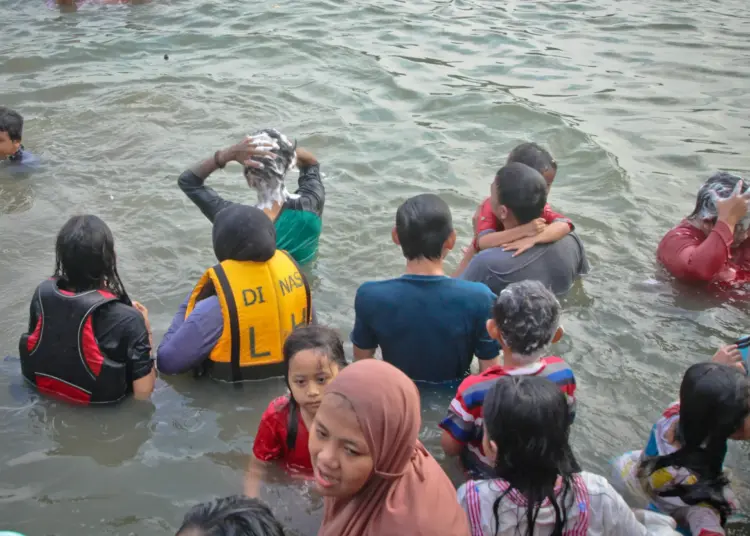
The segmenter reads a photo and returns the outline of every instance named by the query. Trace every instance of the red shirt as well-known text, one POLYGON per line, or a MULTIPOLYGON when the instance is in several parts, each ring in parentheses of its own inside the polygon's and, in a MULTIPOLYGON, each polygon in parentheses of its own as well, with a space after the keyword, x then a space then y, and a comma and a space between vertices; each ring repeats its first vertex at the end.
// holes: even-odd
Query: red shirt
POLYGON ((733 234, 724 222, 718 222, 708 235, 685 220, 676 227, 670 230, 661 241, 657 250, 657 258, 672 275, 681 280, 696 282, 728 282, 737 283, 750 281, 750 240, 746 240, 737 248, 732 251, 733 234))
MULTIPOLYGON (((503 231, 504 227, 493 212, 490 198, 487 198, 481 205, 477 222, 476 237, 481 236, 484 232, 491 231, 503 231)), ((549 204, 546 204, 541 216, 548 225, 556 221, 563 221, 568 224, 572 231, 574 228, 572 221, 568 218, 552 210, 549 204)))
POLYGON ((297 435, 294 447, 290 450, 287 446, 287 439, 289 412, 289 395, 277 398, 271 402, 261 418, 253 446, 253 453, 257 459, 268 462, 278 460, 283 462, 287 468, 307 472, 312 472, 312 466, 308 447, 309 433, 299 412, 297 412, 297 435))

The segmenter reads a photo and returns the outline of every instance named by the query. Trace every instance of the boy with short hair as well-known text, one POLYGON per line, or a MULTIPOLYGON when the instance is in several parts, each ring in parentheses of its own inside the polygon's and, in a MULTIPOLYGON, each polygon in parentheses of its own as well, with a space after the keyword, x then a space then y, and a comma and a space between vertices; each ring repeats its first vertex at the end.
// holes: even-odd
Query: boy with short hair
MULTIPOLYGON (((547 202, 541 217, 514 229, 506 230, 496 216, 491 197, 487 197, 476 210, 473 220, 475 236, 471 245, 467 250, 453 277, 459 277, 475 254, 483 250, 495 247, 502 247, 507 250, 516 252, 515 257, 537 244, 556 242, 575 229, 571 220, 561 214, 554 212, 547 202)), ((518 163, 524 164, 539 172, 546 181, 548 195, 557 171, 557 163, 548 151, 536 143, 530 142, 518 145, 510 153, 505 164, 518 163)))
POLYGON ((22 143, 23 125, 24 121, 22 116, 18 113, 5 107, 0 107, 0 161, 5 160, 11 164, 16 165, 34 165, 37 161, 33 155, 24 149, 22 143))
POLYGON ((449 207, 441 198, 433 194, 422 194, 407 200, 398 209, 392 235, 393 242, 400 246, 407 262, 405 275, 395 279, 365 283, 358 289, 355 300, 355 323, 351 335, 355 360, 374 357, 377 347, 381 348, 384 360, 399 368, 413 380, 439 382, 461 380, 468 372, 473 356, 480 360, 480 371, 494 364, 499 352, 498 344, 487 333, 486 325, 495 296, 485 284, 453 279, 445 275, 443 265, 445 257, 454 246, 456 239, 449 207))
POLYGON ((477 375, 466 378, 459 387, 456 395, 449 407, 448 414, 440 424, 442 429, 441 446, 447 455, 460 457, 465 470, 474 478, 491 478, 494 461, 486 457, 482 445, 482 406, 486 393, 499 378, 509 375, 531 375, 545 377, 556 383, 567 396, 572 420, 575 414, 575 377, 568 365, 559 357, 547 356, 546 351, 549 344, 558 342, 564 332, 559 325, 560 315, 560 305, 554 295, 540 281, 527 280, 508 285, 499 295, 493 309, 493 317, 487 323, 488 332, 502 346, 503 364, 494 366, 477 375))
POLYGON ((240 495, 235 495, 196 505, 185 515, 182 525, 175 536, 221 536, 225 535, 246 536, 284 536, 284 527, 277 521, 269 507, 259 500, 240 495))

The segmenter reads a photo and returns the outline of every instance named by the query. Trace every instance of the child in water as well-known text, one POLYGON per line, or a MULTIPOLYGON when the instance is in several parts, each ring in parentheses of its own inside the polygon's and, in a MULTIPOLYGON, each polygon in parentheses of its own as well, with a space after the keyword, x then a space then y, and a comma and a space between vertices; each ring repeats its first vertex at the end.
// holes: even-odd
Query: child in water
POLYGON ((257 499, 236 495, 196 505, 185 516, 182 525, 175 536, 284 536, 284 527, 278 522, 269 508, 257 499))
POLYGON ((672 515, 685 534, 695 536, 717 536, 725 534, 725 525, 730 514, 737 508, 727 475, 723 469, 729 439, 750 440, 750 383, 746 375, 737 367, 714 363, 699 363, 690 367, 685 374, 680 389, 680 400, 669 407, 653 427, 645 450, 627 453, 615 461, 613 483, 628 501, 637 506, 650 508, 672 515))
POLYGON ((285 341, 283 352, 286 367, 285 378, 290 393, 272 401, 262 416, 255 439, 245 482, 245 495, 257 498, 268 462, 281 461, 290 470, 311 474, 312 468, 308 446, 309 430, 322 399, 325 388, 347 364, 341 338, 333 329, 317 325, 297 328, 285 341))
POLYGON ((582 471, 568 442, 571 420, 565 396, 554 383, 544 378, 524 376, 502 377, 491 387, 484 400, 484 450, 494 461, 494 479, 466 482, 458 491, 458 499, 468 516, 472 536, 536 536, 589 535, 626 536, 649 535, 676 536, 673 521, 666 516, 644 511, 634 513, 604 477, 582 471))
POLYGON ((537 376, 546 377, 553 381, 566 396, 570 404, 571 422, 575 412, 575 378, 572 370, 560 357, 545 356, 548 345, 559 341, 564 331, 559 327, 560 305, 554 295, 539 281, 528 280, 508 285, 499 295, 493 308, 493 318, 488 321, 487 329, 491 337, 499 342, 502 349, 503 365, 495 365, 478 375, 471 375, 461 383, 445 418, 439 425, 443 428, 441 445, 448 456, 460 456, 464 469, 474 476, 483 477, 491 474, 492 459, 488 458, 483 448, 481 420, 483 413, 483 402, 487 392, 503 376, 537 376))
MULTIPOLYGON (((483 250, 499 246, 509 251, 516 250, 515 257, 537 244, 556 242, 571 232, 574 228, 572 221, 564 216, 553 211, 549 204, 545 205, 542 217, 513 229, 506 231, 494 213, 492 197, 487 197, 477 209, 473 219, 474 231, 475 235, 471 246, 465 250, 465 254, 454 275, 455 278, 461 275, 475 254, 483 250)), ((547 150, 535 143, 524 143, 514 148, 508 156, 506 164, 519 163, 529 166, 539 172, 546 180, 548 195, 557 172, 557 162, 547 150)))
POLYGON ((35 167, 38 163, 38 159, 32 154, 25 149, 22 143, 24 120, 22 116, 17 112, 4 107, 0 107, 0 162, 5 161, 13 169, 35 167))

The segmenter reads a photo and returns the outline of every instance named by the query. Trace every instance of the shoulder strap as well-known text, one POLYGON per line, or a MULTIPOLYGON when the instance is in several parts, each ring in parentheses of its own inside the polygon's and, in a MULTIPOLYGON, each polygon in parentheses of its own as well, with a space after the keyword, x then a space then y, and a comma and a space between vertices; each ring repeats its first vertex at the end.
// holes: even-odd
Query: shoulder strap
POLYGON ((231 373, 233 382, 238 382, 241 380, 240 357, 240 335, 238 313, 237 306, 232 289, 222 265, 218 264, 213 267, 214 272, 223 292, 228 314, 231 339, 231 373))

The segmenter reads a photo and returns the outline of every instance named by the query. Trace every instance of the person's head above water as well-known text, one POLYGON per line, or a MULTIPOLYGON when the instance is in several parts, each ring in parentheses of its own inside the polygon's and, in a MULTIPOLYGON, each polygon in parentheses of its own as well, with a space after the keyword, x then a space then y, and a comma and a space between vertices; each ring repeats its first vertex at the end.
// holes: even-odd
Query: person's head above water
POLYGON ((296 140, 291 140, 276 129, 264 129, 250 136, 260 147, 273 153, 274 159, 256 157, 252 159, 263 167, 256 167, 245 166, 244 174, 249 186, 258 192, 259 207, 263 209, 271 207, 275 201, 281 205, 292 195, 286 190, 284 181, 287 171, 296 164, 296 140))
POLYGON ((505 164, 516 163, 524 164, 534 169, 542 175, 546 182, 548 191, 552 184, 555 178, 557 170, 557 162, 548 151, 539 145, 533 142, 527 142, 516 146, 510 153, 505 164))
MULTIPOLYGON (((739 177, 726 172, 717 172, 708 179, 699 189, 694 210, 687 218, 696 226, 704 230, 708 234, 716 223, 718 218, 717 199, 728 199, 733 195, 738 184, 743 179, 739 177)), ((750 213, 747 213, 735 227, 734 233, 735 239, 734 245, 738 245, 746 238, 747 232, 750 228, 750 213)), ((741 193, 748 192, 748 183, 743 181, 741 193)))
POLYGON ((220 262, 228 260, 263 262, 270 260, 276 252, 276 233, 274 224, 266 214, 258 208, 246 205, 232 204, 218 213, 214 221, 212 233, 214 251, 217 258, 220 262))
POLYGON ((495 515, 502 511, 501 503, 506 495, 514 490, 520 492, 528 502, 526 514, 528 530, 526 534, 536 534, 534 529, 536 516, 543 502, 553 498, 559 507, 555 509, 555 526, 552 534, 563 534, 567 518, 566 513, 569 498, 574 492, 572 488, 572 476, 581 470, 569 443, 569 435, 571 420, 565 395, 556 384, 545 378, 533 376, 506 376, 501 378, 488 390, 483 403, 484 431, 484 450, 495 462, 494 468, 495 476, 509 482, 510 488, 494 504, 495 515), (563 480, 560 496, 553 493, 559 476, 563 480))
POLYGON ((24 121, 21 115, 16 112, 5 107, 0 107, 0 159, 4 159, 15 155, 21 147, 24 121))
POLYGON ((236 495, 199 504, 194 507, 185 515, 182 525, 175 536, 284 536, 284 529, 267 506, 257 499, 236 495))
POLYGON ((732 510, 723 493, 728 481, 722 470, 729 439, 750 440, 750 382, 745 374, 736 367, 712 363, 698 363, 690 367, 684 375, 680 388, 679 424, 673 435, 680 448, 671 454, 646 458, 640 468, 640 477, 647 477, 664 467, 681 467, 687 469, 697 477, 697 482, 665 491, 665 496, 677 496, 690 505, 707 503, 720 513, 723 526, 732 510))
POLYGON ((60 286, 70 291, 81 292, 91 290, 108 290, 128 302, 127 295, 117 271, 113 236, 108 226, 99 218, 93 215, 72 216, 59 231, 56 242, 56 266, 54 276, 58 279, 60 286))
POLYGON ((541 174, 527 165, 519 163, 510 163, 501 168, 497 173, 491 188, 491 199, 493 211, 506 230, 525 224, 542 216, 547 197, 547 184, 541 174))
POLYGON ((400 245, 404 256, 408 261, 419 260, 426 260, 437 261, 442 260, 455 245, 456 235, 453 227, 450 209, 445 201, 435 194, 421 194, 406 200, 397 210, 395 226, 392 231, 392 238, 395 244, 400 245))
POLYGON ((560 305, 554 294, 539 281, 526 280, 520 282, 512 283, 499 293, 492 311, 492 318, 488 320, 487 327, 489 335, 501 344, 506 365, 511 358, 521 365, 531 363, 544 356, 549 344, 559 341, 564 332, 560 326, 560 305))
POLYGON ((319 536, 372 536, 404 534, 469 534, 466 516, 457 504, 455 489, 441 468, 418 440, 421 425, 420 396, 416 385, 399 369, 381 360, 366 359, 347 366, 328 386, 310 432, 309 447, 317 488, 325 498, 325 512, 319 536))

